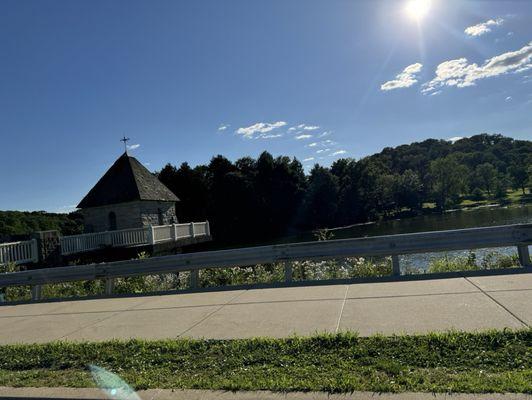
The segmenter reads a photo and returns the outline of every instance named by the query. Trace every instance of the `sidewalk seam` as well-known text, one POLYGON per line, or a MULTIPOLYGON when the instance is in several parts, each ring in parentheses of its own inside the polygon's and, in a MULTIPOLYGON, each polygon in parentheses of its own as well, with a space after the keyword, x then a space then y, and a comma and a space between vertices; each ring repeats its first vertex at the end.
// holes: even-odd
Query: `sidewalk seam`
POLYGON ((204 317, 194 324, 179 334, 177 337, 181 337, 188 332, 205 321, 224 307, 248 291, 248 288, 240 293, 237 294, 228 300, 228 301, 221 305, 213 311, 209 313, 204 317))
POLYGON ((85 325, 79 328, 69 332, 61 336, 57 339, 55 340, 60 340, 65 339, 69 336, 85 329, 98 324, 124 312, 127 311, 134 309, 136 306, 144 304, 150 300, 146 299, 145 300, 128 308, 124 309, 126 310, 113 311, 105 312, 107 311, 102 311, 102 313, 110 313, 112 314, 108 316, 93 322, 85 325))
POLYGON ((344 296, 338 319, 336 326, 335 333, 339 333, 338 332, 340 325, 341 319, 347 298, 348 291, 349 289, 349 285, 346 286, 346 290, 344 296))
POLYGON ((528 324, 500 302, 497 300, 486 291, 484 290, 478 285, 472 281, 467 277, 463 278, 472 285, 479 289, 480 291, 494 302, 517 320, 523 325, 527 328, 531 328, 528 324))

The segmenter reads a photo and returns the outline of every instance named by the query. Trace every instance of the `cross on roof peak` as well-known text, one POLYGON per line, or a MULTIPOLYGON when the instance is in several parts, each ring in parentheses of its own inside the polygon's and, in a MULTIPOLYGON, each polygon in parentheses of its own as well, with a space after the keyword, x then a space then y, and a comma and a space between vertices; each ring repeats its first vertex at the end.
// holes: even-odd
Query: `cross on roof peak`
POLYGON ((130 139, 131 138, 127 138, 124 134, 124 136, 120 141, 124 143, 125 154, 126 153, 127 155, 127 143, 130 139))

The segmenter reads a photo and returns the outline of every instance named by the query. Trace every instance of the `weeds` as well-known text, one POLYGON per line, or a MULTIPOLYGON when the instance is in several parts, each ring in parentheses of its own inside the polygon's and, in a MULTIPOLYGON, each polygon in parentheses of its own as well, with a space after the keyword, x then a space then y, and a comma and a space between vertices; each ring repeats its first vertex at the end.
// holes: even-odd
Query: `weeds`
POLYGON ((0 386, 93 386, 86 365, 95 364, 119 375, 137 389, 150 388, 179 388, 243 390, 308 391, 348 392, 356 390, 395 392, 405 391, 446 392, 532 392, 532 329, 519 331, 493 331, 481 333, 466 333, 454 332, 413 336, 385 336, 359 337, 354 333, 325 334, 308 337, 294 337, 283 339, 264 338, 229 340, 196 340, 182 339, 155 341, 134 340, 97 343, 74 343, 60 342, 45 344, 0 346, 0 386))

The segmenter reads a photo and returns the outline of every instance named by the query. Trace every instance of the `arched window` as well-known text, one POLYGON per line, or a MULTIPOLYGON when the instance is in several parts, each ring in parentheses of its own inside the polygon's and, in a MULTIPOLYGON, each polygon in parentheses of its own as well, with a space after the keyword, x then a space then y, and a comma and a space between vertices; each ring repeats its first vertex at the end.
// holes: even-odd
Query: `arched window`
POLYGON ((162 210, 159 207, 158 210, 158 225, 164 225, 164 221, 163 214, 162 210))
POLYGON ((117 229, 117 221, 115 212, 111 212, 108 214, 109 230, 112 231, 113 231, 117 229))

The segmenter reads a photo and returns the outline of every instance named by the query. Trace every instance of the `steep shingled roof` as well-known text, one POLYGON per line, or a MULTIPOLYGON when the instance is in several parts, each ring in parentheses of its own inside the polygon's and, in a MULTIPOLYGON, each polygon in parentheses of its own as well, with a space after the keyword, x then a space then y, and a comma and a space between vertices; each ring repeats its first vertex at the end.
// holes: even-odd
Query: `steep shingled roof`
POLYGON ((147 169, 137 160, 124 152, 109 169, 83 199, 77 207, 82 208, 94 207, 139 200, 170 201, 179 201, 179 199, 147 169))

